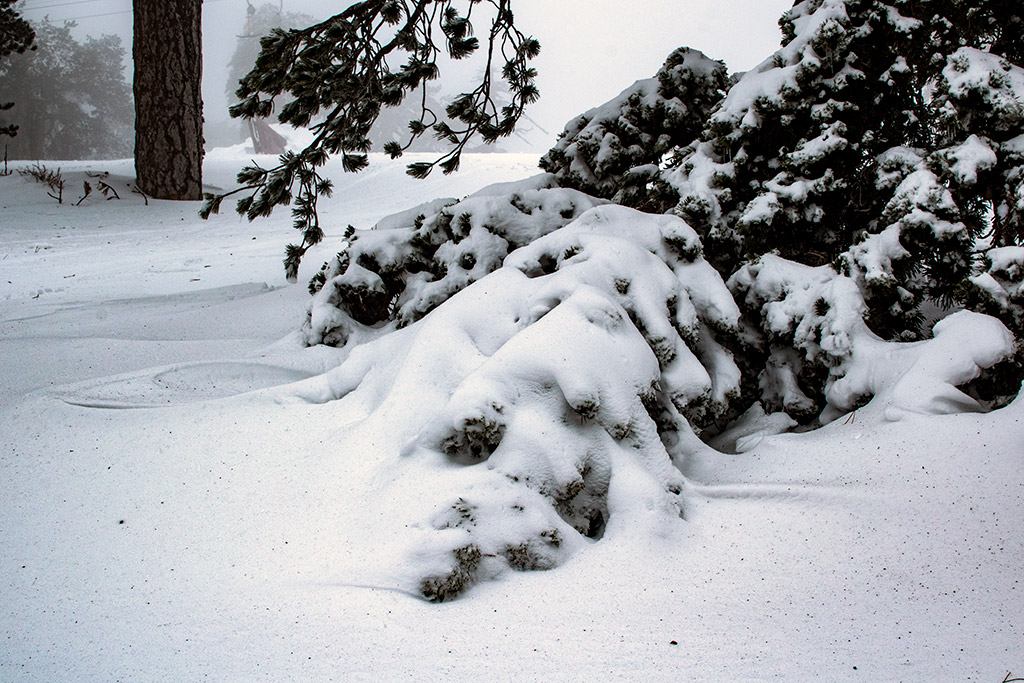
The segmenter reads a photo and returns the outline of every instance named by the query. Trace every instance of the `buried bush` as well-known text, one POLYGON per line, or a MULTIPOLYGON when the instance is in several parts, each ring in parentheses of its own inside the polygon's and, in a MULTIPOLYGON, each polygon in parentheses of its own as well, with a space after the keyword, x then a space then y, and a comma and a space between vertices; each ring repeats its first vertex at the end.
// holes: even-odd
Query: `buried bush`
MULTIPOLYGON (((384 220, 374 230, 353 232, 344 251, 314 280, 305 340, 367 349, 343 374, 363 365, 379 344, 402 347, 402 376, 439 388, 404 456, 435 463, 475 492, 470 521, 434 527, 423 543, 444 548, 439 568, 426 571, 424 595, 447 597, 503 570, 553 567, 585 544, 629 526, 675 521, 686 512, 684 471, 701 438, 728 445, 727 430, 740 415, 786 413, 773 424, 809 430, 860 409, 883 419, 989 409, 1003 405, 1020 390, 1021 274, 1019 215, 1024 205, 1022 125, 1013 103, 1024 100, 1024 78, 1014 40, 994 29, 1015 10, 997 2, 979 5, 967 26, 918 3, 818 0, 797 3, 783 19, 785 41, 778 53, 732 83, 716 105, 710 88, 703 123, 648 153, 642 131, 671 126, 667 104, 645 110, 638 90, 574 122, 544 163, 554 173, 485 190, 461 201, 441 200, 384 220), (624 202, 642 160, 645 192, 668 186, 678 198, 668 214, 645 213, 604 201, 624 202)), ((704 57, 710 83, 725 77, 704 57)))

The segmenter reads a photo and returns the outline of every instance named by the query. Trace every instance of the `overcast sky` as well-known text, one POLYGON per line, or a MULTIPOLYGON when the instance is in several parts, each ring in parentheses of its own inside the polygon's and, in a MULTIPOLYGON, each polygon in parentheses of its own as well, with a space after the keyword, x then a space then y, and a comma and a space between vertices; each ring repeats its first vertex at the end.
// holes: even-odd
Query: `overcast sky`
MULTIPOLYGON (((674 48, 687 45, 726 62, 731 71, 746 71, 770 55, 779 45, 778 17, 792 5, 792 0, 600 0, 515 0, 517 26, 540 40, 543 53, 533 62, 539 72, 540 101, 527 112, 553 138, 572 117, 611 98, 638 79, 651 77, 674 48)), ((225 94, 226 64, 245 25, 247 0, 204 0, 204 97, 209 121, 227 118, 225 94)), ((38 20, 47 15, 54 21, 75 17, 81 34, 120 34, 129 53, 131 40, 131 0, 28 0, 22 5, 26 19, 38 20)), ((297 11, 324 18, 343 9, 350 2, 323 0, 274 0, 283 4, 284 11, 297 11)))

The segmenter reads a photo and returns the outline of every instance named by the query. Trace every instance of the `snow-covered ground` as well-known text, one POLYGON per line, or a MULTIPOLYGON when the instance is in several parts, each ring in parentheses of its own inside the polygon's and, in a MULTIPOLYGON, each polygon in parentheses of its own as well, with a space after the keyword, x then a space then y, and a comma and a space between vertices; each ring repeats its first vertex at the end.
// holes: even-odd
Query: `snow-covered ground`
MULTIPOLYGON (((336 252, 346 225, 367 228, 384 216, 441 196, 462 197, 490 183, 523 178, 536 172, 534 155, 468 156, 459 175, 416 181, 404 176, 404 163, 377 158, 365 173, 337 177, 335 197, 323 205, 327 242, 306 256, 297 286, 283 282, 283 245, 293 237, 287 210, 250 225, 229 211, 204 223, 195 203, 147 202, 130 191, 131 162, 63 163, 65 203, 58 205, 39 184, 15 173, 0 182, 0 681, 113 680, 723 680, 1002 681, 1009 671, 1024 675, 1024 398, 988 415, 906 416, 892 423, 872 404, 811 434, 750 437, 738 456, 700 449, 685 462, 684 518, 670 524, 610 523, 600 541, 583 540, 568 562, 548 571, 505 573, 442 605, 419 600, 408 580, 418 537, 417 515, 447 502, 444 476, 401 453, 445 388, 414 383, 438 375, 408 359, 445 357, 444 349, 411 349, 406 332, 379 346, 377 379, 342 401, 302 402, 302 381, 338 366, 348 352, 299 344, 309 277, 336 252), (75 207, 86 172, 106 171, 121 200, 91 196, 75 207)), ((207 160, 207 182, 226 189, 245 158, 224 153, 207 160)), ((471 467, 449 474, 473 485, 471 467)))

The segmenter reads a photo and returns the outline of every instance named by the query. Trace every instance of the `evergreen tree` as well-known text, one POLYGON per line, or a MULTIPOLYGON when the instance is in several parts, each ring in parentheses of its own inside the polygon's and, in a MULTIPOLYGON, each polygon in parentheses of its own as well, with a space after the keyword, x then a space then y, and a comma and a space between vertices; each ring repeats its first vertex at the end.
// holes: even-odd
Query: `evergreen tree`
POLYGON ((123 158, 131 154, 132 124, 131 91, 124 77, 124 50, 117 36, 104 36, 77 41, 72 33, 73 21, 59 25, 44 21, 35 26, 37 50, 13 57, 0 64, 0 90, 15 97, 18 104, 8 118, 20 126, 20 134, 9 147, 12 158, 37 159, 123 158))
POLYGON ((235 50, 228 63, 228 77, 226 83, 226 90, 233 105, 239 101, 235 94, 242 79, 252 68, 260 53, 260 40, 264 37, 271 35, 274 29, 288 30, 293 28, 308 26, 315 22, 314 17, 300 12, 283 12, 276 4, 264 3, 258 6, 249 5, 250 9, 243 32, 238 37, 235 50))
MULTIPOLYGON (((34 39, 34 32, 31 26, 12 7, 17 0, 0 0, 0 60, 4 59, 13 53, 23 53, 33 45, 34 39)), ((16 135, 18 127, 12 124, 4 125, 0 124, 0 137, 5 136, 12 137, 16 135)), ((0 100, 0 111, 6 111, 13 107, 14 103, 0 100)))
POLYGON ((202 198, 203 114, 201 87, 202 56, 201 23, 202 0, 133 0, 133 20, 134 96, 136 117, 135 162, 138 187, 146 194, 160 199, 195 200, 202 198))

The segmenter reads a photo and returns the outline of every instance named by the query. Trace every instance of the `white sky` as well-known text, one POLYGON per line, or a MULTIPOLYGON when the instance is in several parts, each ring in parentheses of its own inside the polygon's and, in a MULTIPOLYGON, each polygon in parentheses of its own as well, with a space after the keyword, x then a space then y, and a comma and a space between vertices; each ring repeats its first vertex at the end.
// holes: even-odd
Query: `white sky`
MULTIPOLYGON (((543 52, 535 62, 542 99, 527 113, 554 137, 567 120, 587 109, 607 101, 636 80, 653 76, 667 55, 678 46, 690 46, 726 62, 731 71, 747 70, 772 54, 779 44, 778 17, 793 4, 791 0, 578 0, 516 0, 517 26, 540 40, 543 52)), ((245 25, 246 0, 204 0, 204 94, 209 122, 226 119, 226 64, 245 25)), ((131 42, 131 0, 28 0, 21 5, 25 17, 35 21, 47 15, 54 21, 76 17, 82 34, 118 33, 129 51, 131 42)), ((282 0, 285 11, 299 11, 318 17, 327 17, 351 3, 320 0, 282 0)), ((485 29, 478 21, 477 31, 485 29)))

